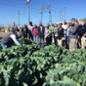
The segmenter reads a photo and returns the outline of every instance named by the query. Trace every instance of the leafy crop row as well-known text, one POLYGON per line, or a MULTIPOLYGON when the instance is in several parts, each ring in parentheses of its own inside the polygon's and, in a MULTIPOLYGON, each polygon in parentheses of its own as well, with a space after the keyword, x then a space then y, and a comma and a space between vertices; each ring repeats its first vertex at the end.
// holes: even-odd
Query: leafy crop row
POLYGON ((54 45, 46 46, 43 48, 40 49, 36 46, 38 45, 24 45, 20 46, 16 46, 5 50, 0 50, 0 86, 86 86, 86 50, 76 50, 72 52, 69 52, 68 50, 58 47, 54 45))

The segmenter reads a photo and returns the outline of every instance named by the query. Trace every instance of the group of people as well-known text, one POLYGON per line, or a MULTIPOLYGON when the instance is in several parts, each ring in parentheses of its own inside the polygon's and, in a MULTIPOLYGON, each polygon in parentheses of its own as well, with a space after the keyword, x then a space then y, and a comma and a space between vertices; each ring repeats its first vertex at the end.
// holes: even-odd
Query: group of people
POLYGON ((2 47, 5 48, 11 47, 13 44, 20 45, 21 45, 19 41, 20 38, 23 37, 27 39, 29 41, 33 42, 33 41, 39 45, 40 47, 45 45, 49 45, 53 43, 54 43, 59 46, 62 47, 64 47, 68 49, 73 50, 79 48, 86 48, 86 24, 82 21, 80 21, 74 18, 72 18, 70 22, 66 22, 66 20, 64 23, 52 24, 48 24, 45 26, 41 23, 40 22, 39 26, 35 25, 34 26, 32 22, 28 22, 30 23, 27 25, 25 25, 21 27, 17 27, 17 25, 13 24, 11 31, 5 33, 2 39, 2 47))

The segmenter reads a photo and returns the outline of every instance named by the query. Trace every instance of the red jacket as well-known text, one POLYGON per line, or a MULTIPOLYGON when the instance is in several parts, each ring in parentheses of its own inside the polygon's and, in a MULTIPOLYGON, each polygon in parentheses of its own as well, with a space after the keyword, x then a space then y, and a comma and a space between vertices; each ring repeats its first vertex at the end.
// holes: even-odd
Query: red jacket
POLYGON ((33 36, 38 36, 39 35, 38 28, 33 28, 32 31, 33 36))

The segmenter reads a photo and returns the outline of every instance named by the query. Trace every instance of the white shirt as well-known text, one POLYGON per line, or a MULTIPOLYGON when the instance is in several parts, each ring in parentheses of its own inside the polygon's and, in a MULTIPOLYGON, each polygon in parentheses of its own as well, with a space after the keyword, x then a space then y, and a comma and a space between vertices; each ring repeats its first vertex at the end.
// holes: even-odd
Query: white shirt
POLYGON ((68 27, 68 25, 64 25, 63 23, 62 27, 63 29, 67 29, 68 27))
POLYGON ((15 35, 16 34, 11 34, 10 36, 16 45, 20 45, 20 44, 15 35))
POLYGON ((28 25, 29 30, 32 31, 33 27, 33 26, 28 25))
POLYGON ((48 35, 49 37, 49 31, 46 27, 45 29, 45 39, 48 35))

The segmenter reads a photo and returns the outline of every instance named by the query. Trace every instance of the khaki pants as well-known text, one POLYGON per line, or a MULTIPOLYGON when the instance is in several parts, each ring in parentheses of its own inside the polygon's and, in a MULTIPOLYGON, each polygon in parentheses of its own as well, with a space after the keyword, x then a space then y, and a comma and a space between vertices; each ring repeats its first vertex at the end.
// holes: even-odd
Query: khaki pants
POLYGON ((57 42, 58 42, 58 46, 62 47, 62 39, 58 39, 57 42))
POLYGON ((69 48, 71 52, 72 51, 76 49, 77 49, 77 39, 75 38, 70 38, 69 48))
POLYGON ((86 46, 86 38, 84 37, 82 37, 81 40, 81 48, 83 48, 83 50, 86 46))

